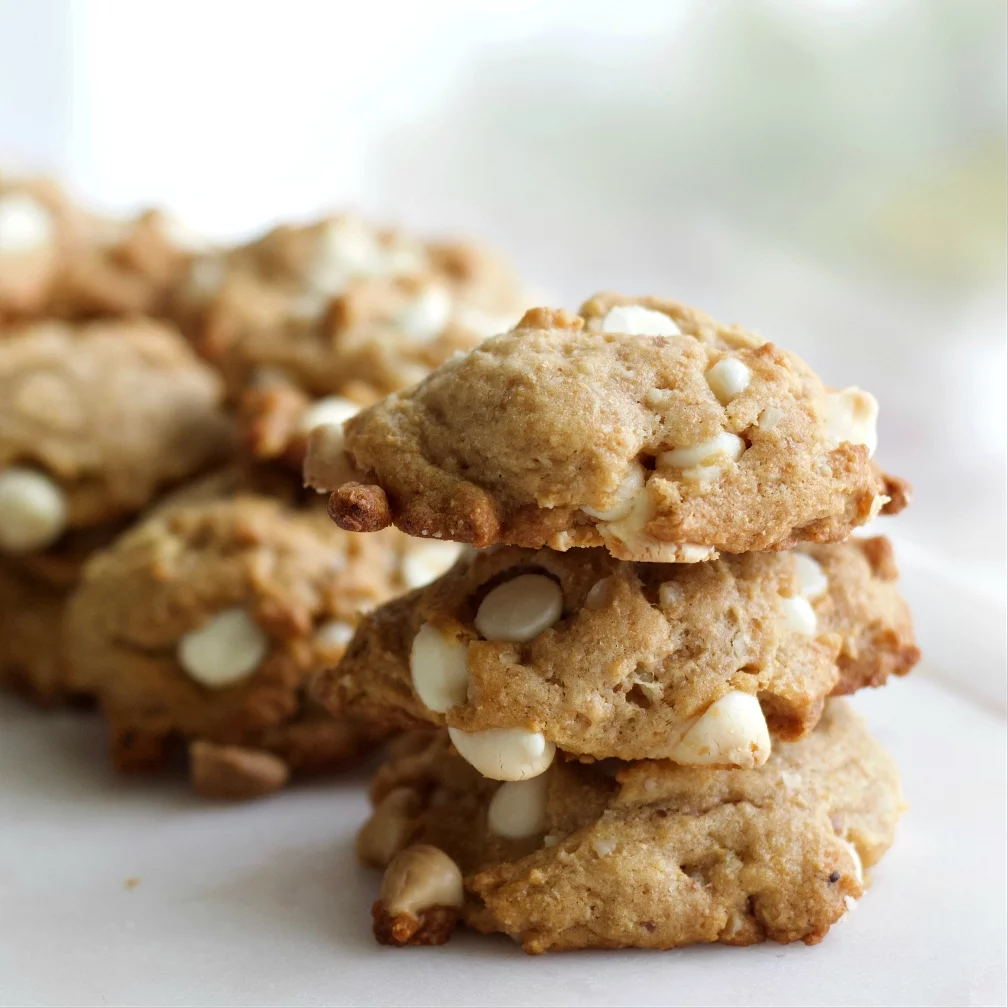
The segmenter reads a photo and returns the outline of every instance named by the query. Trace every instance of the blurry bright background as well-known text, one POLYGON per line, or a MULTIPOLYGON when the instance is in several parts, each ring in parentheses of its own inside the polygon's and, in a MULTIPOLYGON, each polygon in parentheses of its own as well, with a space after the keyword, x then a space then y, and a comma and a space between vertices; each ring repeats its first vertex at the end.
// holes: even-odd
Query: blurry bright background
POLYGON ((880 460, 918 488, 915 508, 886 526, 920 562, 943 567, 960 593, 1005 599, 1006 303, 1006 8, 1004 0, 440 0, 350 3, 301 0, 0 0, 0 165, 52 169, 79 193, 112 208, 162 202, 191 225, 222 237, 244 235, 281 218, 310 216, 324 207, 353 207, 427 231, 473 234, 501 247, 550 300, 571 307, 600 287, 674 296, 801 352, 832 385, 860 384, 882 399, 880 460))

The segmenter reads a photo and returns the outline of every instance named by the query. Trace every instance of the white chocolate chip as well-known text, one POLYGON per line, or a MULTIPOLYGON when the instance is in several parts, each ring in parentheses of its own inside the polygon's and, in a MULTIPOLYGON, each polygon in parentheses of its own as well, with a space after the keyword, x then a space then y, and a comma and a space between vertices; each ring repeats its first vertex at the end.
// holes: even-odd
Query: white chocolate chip
POLYGON ((504 783, 497 789, 488 807, 487 824, 491 833, 510 839, 520 839, 540 834, 545 827, 548 777, 543 774, 531 779, 504 783))
POLYGON ((208 256, 194 261, 190 267, 187 283, 187 289, 190 296, 199 299, 205 299, 213 296, 224 283, 226 276, 226 270, 223 260, 218 256, 208 256))
POLYGON ((525 780, 542 774, 550 767, 555 755, 555 744, 547 741, 541 733, 518 728, 498 729, 469 733, 450 727, 449 732, 452 742, 460 755, 485 777, 496 780, 509 781, 525 780))
POLYGON ((605 316, 602 323, 602 331, 606 333, 617 333, 631 335, 662 336, 680 335, 680 329, 669 315, 637 305, 614 306, 605 316))
POLYGON ((466 701, 469 678, 467 667, 468 644, 464 640, 449 638, 430 623, 425 623, 414 638, 410 659, 411 676, 414 688, 421 702, 430 709, 439 713, 443 713, 466 701))
POLYGON ((340 620, 332 620, 321 625, 316 632, 316 640, 322 647, 336 649, 345 648, 353 638, 355 630, 351 624, 340 620))
POLYGON ((342 294, 349 280, 356 276, 366 276, 374 273, 380 257, 379 249, 372 232, 354 218, 341 218, 327 223, 319 237, 315 260, 309 279, 314 290, 319 293, 334 296, 342 294))
POLYGON ((696 544, 660 541, 645 530, 654 515, 655 507, 646 484, 638 493, 628 514, 618 520, 602 521, 596 526, 607 546, 614 555, 629 553, 632 559, 650 562, 678 562, 687 563, 700 562, 717 556, 715 548, 696 544))
POLYGON ((807 599, 801 596, 797 596, 789 598, 782 598, 781 602, 785 623, 787 627, 797 633, 808 636, 812 636, 816 633, 817 625, 817 617, 811 605, 807 599))
POLYGON ((684 469, 694 467, 713 459, 721 459, 734 462, 740 458, 746 447, 745 442, 735 434, 724 431, 712 439, 695 445, 676 448, 660 453, 657 458, 658 465, 662 467, 684 469))
POLYGON ((178 642, 176 655, 186 674, 209 689, 227 686, 248 676, 257 668, 268 650, 268 639, 263 631, 242 608, 232 608, 219 613, 203 626, 184 635, 178 642))
POLYGON ((708 385, 715 396, 722 405, 726 405, 733 399, 747 389, 751 379, 751 371, 747 366, 736 358, 726 357, 719 361, 707 371, 706 378, 708 385))
POLYGON ((618 845, 616 840, 610 837, 603 838, 597 836, 592 838, 591 843, 592 848, 599 857, 604 857, 609 855, 616 851, 618 845))
POLYGON ((361 409, 359 405, 341 396, 327 396, 316 401, 306 409, 299 420, 298 427, 302 432, 307 433, 320 425, 330 425, 341 427, 346 420, 355 415, 361 409))
POLYGON ((523 574, 499 585, 489 592, 480 605, 474 620, 476 628, 486 640, 522 643, 529 641, 556 623, 563 612, 563 594, 557 583, 547 576, 538 574, 523 574))
POLYGON ((400 313, 397 320, 400 329, 409 339, 418 342, 427 342, 440 334, 447 327, 452 314, 453 304, 451 294, 445 286, 432 284, 427 287, 400 313))
POLYGON ((416 819, 422 808, 421 796, 410 787, 397 787, 388 792, 376 805, 370 817, 357 834, 356 851, 361 861, 374 866, 387 866, 398 853, 407 846, 415 830, 416 819))
POLYGON ((810 601, 815 601, 824 596, 828 590, 829 583, 828 578, 820 564, 812 556, 796 550, 792 555, 795 563, 795 568, 799 583, 799 594, 810 601))
POLYGON ((874 454, 877 446, 877 431, 878 403, 872 395, 855 387, 851 387, 840 392, 827 394, 827 437, 833 447, 845 441, 855 444, 864 444, 869 448, 869 458, 874 454))
POLYGON ((592 609, 598 609, 604 607, 608 596, 610 584, 610 579, 607 577, 600 579, 594 583, 587 593, 585 600, 585 606, 592 609))
POLYGON ((883 507, 892 499, 888 496, 883 494, 875 494, 871 503, 868 516, 866 520, 866 525, 877 518, 883 507))
POLYGON ((384 909, 393 917, 403 914, 415 916, 425 910, 435 907, 461 907, 464 900, 464 890, 461 872, 455 862, 439 849, 430 845, 415 845, 399 852, 388 865, 381 884, 379 899, 384 909))
POLYGON ((13 466, 0 472, 0 550, 11 553, 22 553, 45 548, 55 542, 65 529, 67 521, 65 497, 60 487, 45 474, 25 467, 13 466))
POLYGON ((683 599, 684 593, 682 587, 678 582, 671 581, 660 584, 658 594, 660 608, 666 608, 675 605, 683 599))
POLYGON ((625 517, 629 514, 645 485, 647 477, 647 470, 638 462, 634 461, 630 463, 627 474, 616 492, 613 500, 607 509, 599 510, 583 505, 582 510, 588 515, 602 521, 615 521, 625 517))
POLYGON ((353 473, 345 455, 345 439, 342 426, 333 424, 323 424, 315 427, 309 433, 308 444, 303 471, 305 485, 321 492, 333 492, 353 473))
POLYGON ((408 588, 412 590, 429 584, 452 567, 463 551, 463 546, 457 543, 432 540, 410 541, 402 561, 402 578, 408 588))
POLYGON ((758 419, 758 427, 760 431, 767 432, 773 430, 784 416, 783 410, 777 407, 766 407, 760 413, 758 419))
POLYGON ((761 766, 769 756, 771 747, 766 721, 756 697, 740 691, 732 691, 711 705, 689 730, 671 752, 670 758, 678 763, 700 765, 726 764, 747 768, 761 766))
POLYGON ((38 200, 24 193, 11 193, 0 198, 0 256, 24 256, 40 250, 52 242, 54 234, 54 223, 50 211, 38 200))
POLYGON ((861 886, 864 882, 864 873, 862 860, 857 849, 854 844, 846 840, 842 840, 847 849, 853 863, 854 874, 857 881, 861 886))

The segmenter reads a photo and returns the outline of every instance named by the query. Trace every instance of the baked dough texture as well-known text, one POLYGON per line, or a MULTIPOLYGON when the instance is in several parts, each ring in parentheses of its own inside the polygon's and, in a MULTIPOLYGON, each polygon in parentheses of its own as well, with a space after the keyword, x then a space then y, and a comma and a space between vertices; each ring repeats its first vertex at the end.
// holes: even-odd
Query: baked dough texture
MULTIPOLYGON (((704 942, 744 945, 765 941, 816 943, 852 909, 868 884, 863 871, 876 863, 890 846, 903 805, 897 772, 890 759, 843 700, 831 700, 817 729, 800 741, 778 745, 767 764, 757 769, 686 768, 663 762, 585 764, 559 760, 549 769, 542 823, 532 835, 516 839, 495 835, 488 821, 489 806, 500 785, 483 778, 453 751, 444 732, 420 734, 399 744, 399 753, 378 771, 371 789, 376 806, 392 793, 414 796, 406 819, 397 824, 400 846, 429 843, 447 853, 463 871, 466 897, 461 920, 479 932, 506 932, 529 953, 587 948, 670 948, 704 942)), ((390 922, 380 903, 375 906, 376 933, 386 933, 390 922)))
POLYGON ((67 592, 66 588, 49 584, 28 574, 10 562, 0 558, 0 687, 20 694, 42 706, 55 706, 68 699, 65 670, 61 646, 61 619, 67 592))
POLYGON ((487 251, 465 243, 424 243, 397 231, 376 228, 353 216, 332 216, 308 225, 281 225, 248 245, 195 258, 176 298, 175 313, 199 349, 223 370, 235 395, 262 371, 279 372, 312 395, 344 394, 348 387, 365 386, 378 396, 412 385, 458 350, 469 350, 483 338, 509 329, 529 304, 511 271, 487 251))
POLYGON ((365 617, 340 664, 317 680, 315 694, 335 713, 357 711, 405 728, 426 722, 471 732, 517 727, 541 733, 564 751, 586 758, 667 759, 684 732, 716 701, 733 690, 756 696, 772 735, 784 740, 800 737, 815 727, 827 696, 882 684, 890 674, 905 674, 918 659, 909 612, 896 589, 896 571, 889 542, 882 537, 837 544, 804 546, 789 552, 725 556, 699 565, 621 562, 600 548, 561 552, 504 547, 470 553, 431 586, 385 604, 365 617), (475 616, 490 590, 528 574, 544 576, 559 586, 564 601, 557 621, 524 643, 483 639, 475 616), (425 623, 467 647, 468 688, 463 702, 440 714, 423 704, 411 679, 411 649, 425 623), (797 557, 813 558, 826 581, 809 603, 815 625, 810 632, 793 628, 785 613, 788 602, 804 597, 797 557))
POLYGON ((869 458, 874 439, 874 400, 857 390, 832 393, 803 361, 752 333, 718 324, 702 313, 673 301, 600 294, 586 303, 577 315, 541 308, 528 311, 514 330, 488 340, 467 355, 448 360, 416 388, 387 398, 345 422, 347 464, 311 458, 319 446, 312 442, 307 470, 317 489, 335 491, 330 507, 336 523, 353 531, 371 531, 393 523, 411 535, 459 540, 482 548, 497 543, 565 550, 573 546, 605 545, 617 558, 647 561, 699 561, 715 554, 784 549, 801 542, 839 542, 881 510, 891 512, 906 504, 908 486, 884 475, 869 458), (643 310, 663 321, 665 335, 627 334, 626 313, 643 310), (736 375, 734 388, 715 381, 721 367, 736 375))
POLYGON ((223 389, 219 377, 196 357, 180 335, 167 325, 144 319, 84 323, 38 322, 8 330, 0 340, 0 471, 14 465, 39 469, 57 483, 65 498, 67 525, 70 530, 99 525, 139 512, 162 490, 185 480, 221 461, 233 448, 234 431, 222 408, 223 389))
POLYGON ((68 604, 65 631, 71 683, 76 691, 97 697, 109 727, 112 759, 121 770, 158 769, 170 760, 176 744, 201 742, 199 768, 216 758, 215 770, 248 762, 249 754, 278 757, 289 771, 315 769, 347 760, 370 746, 384 731, 358 719, 332 718, 306 694, 311 675, 339 659, 360 612, 390 597, 399 587, 398 537, 354 538, 333 527, 322 512, 297 512, 272 499, 241 496, 182 504, 159 510, 89 561, 81 584, 68 604), (208 684, 187 672, 179 642, 223 613, 240 610, 261 636, 261 659, 241 677, 223 684, 208 684))

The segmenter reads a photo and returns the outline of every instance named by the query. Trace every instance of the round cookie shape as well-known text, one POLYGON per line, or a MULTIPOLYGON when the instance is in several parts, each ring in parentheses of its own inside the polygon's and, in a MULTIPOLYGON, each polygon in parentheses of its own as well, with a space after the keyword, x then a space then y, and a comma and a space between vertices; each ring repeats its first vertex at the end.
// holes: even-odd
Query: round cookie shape
POLYGON ((304 226, 283 225, 245 246, 197 257, 178 295, 175 311, 199 349, 222 368, 235 395, 262 371, 280 372, 312 396, 344 395, 348 386, 364 385, 380 396, 413 384, 458 350, 466 351, 486 337, 509 329, 528 304, 511 272, 487 252, 465 243, 424 243, 402 233, 375 227, 353 216, 334 216, 304 226))
POLYGON ((315 488, 335 491, 329 505, 335 521, 347 530, 370 531, 393 523, 411 535, 469 542, 480 548, 497 543, 556 549, 603 544, 616 558, 656 562, 695 562, 726 553, 783 549, 804 541, 839 542, 881 510, 894 511, 907 502, 904 484, 883 476, 872 461, 877 406, 871 396, 856 389, 830 391, 799 358, 737 327, 728 327, 676 302, 602 294, 585 303, 577 316, 544 308, 529 310, 513 331, 487 340, 468 355, 447 361, 416 388, 390 396, 345 422, 343 451, 325 453, 321 435, 311 437, 305 474, 315 488))
MULTIPOLYGON (((394 860, 397 849, 436 848, 462 872, 465 895, 460 920, 477 931, 507 933, 529 953, 586 948, 670 948, 705 942, 746 945, 764 941, 817 943, 854 906, 868 884, 864 873, 889 849, 903 805, 898 775, 890 759, 843 700, 832 700, 814 732, 799 741, 779 744, 763 767, 748 769, 684 767, 665 762, 583 764, 559 759, 544 778, 514 786, 481 779, 453 750, 442 732, 420 734, 379 769, 371 788, 377 810, 394 791, 405 811, 387 855, 394 860), (541 796, 527 795, 508 819, 517 829, 500 830, 501 806, 516 802, 509 789, 537 787, 541 796)), ((392 940, 401 908, 385 904, 385 886, 373 911, 376 938, 391 945, 411 942, 392 940)), ((449 929, 441 928, 437 941, 447 941, 449 929)), ((429 933, 416 942, 433 943, 429 933)))
POLYGON ((32 323, 8 331, 0 340, 0 518, 0 553, 25 553, 51 546, 62 532, 91 528, 129 516, 144 508, 159 492, 219 462, 233 445, 232 428, 221 407, 223 390, 216 374, 195 356, 177 332, 160 323, 139 319, 78 324, 56 322, 32 323))
POLYGON ((352 758, 384 733, 360 720, 331 717, 305 693, 309 678, 320 669, 338 662, 360 613, 391 596, 399 585, 397 537, 354 538, 334 528, 321 511, 299 512, 267 498, 240 495, 233 498, 175 505, 159 510, 91 559, 67 608, 65 636, 72 688, 97 698, 109 726, 113 761, 122 770, 158 768, 168 762, 176 739, 200 746, 190 751, 193 785, 212 796, 233 797, 244 787, 249 797, 281 785, 292 771, 328 766, 352 758))
MULTIPOLYGON (((919 658, 908 609, 898 594, 891 546, 882 538, 806 547, 774 553, 728 556, 700 565, 621 562, 599 547, 565 553, 505 546, 472 553, 429 587, 387 603, 365 617, 339 666, 318 677, 315 693, 334 713, 361 710, 408 726, 426 723, 450 727, 461 754, 496 779, 522 779, 536 774, 501 775, 497 765, 521 764, 524 756, 483 758, 467 751, 468 739, 518 732, 583 758, 664 759, 699 765, 759 766, 779 739, 797 738, 814 728, 828 695, 883 683, 889 674, 905 674, 919 658), (510 583, 547 583, 559 594, 560 605, 533 637, 490 635, 480 616, 510 583), (797 603, 803 603, 808 620, 797 627, 790 612, 797 603)), ((533 768, 540 774, 550 765, 547 759, 533 768)), ((518 737, 506 753, 521 751, 518 737)))
POLYGON ((129 219, 111 219, 84 212, 49 180, 0 177, 0 324, 41 317, 72 320, 138 314, 160 314, 167 309, 170 292, 184 273, 193 243, 169 217, 151 209, 129 219))

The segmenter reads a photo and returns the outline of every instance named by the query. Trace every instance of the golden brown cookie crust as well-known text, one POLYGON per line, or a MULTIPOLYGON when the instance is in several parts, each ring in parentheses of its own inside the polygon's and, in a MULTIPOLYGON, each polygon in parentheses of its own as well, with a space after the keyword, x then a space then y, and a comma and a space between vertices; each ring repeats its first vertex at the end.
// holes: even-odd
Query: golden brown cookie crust
POLYGON ((83 324, 36 323, 15 329, 0 339, 0 470, 15 464, 40 469, 57 483, 66 497, 67 523, 71 529, 101 524, 141 510, 161 489, 186 479, 220 461, 233 445, 233 429, 221 409, 222 389, 218 376, 195 356, 176 331, 159 323, 141 319, 83 324))
POLYGON ((487 824, 488 806, 499 785, 479 777, 451 748, 444 734, 429 735, 427 742, 380 768, 371 791, 376 802, 393 788, 413 788, 422 803, 408 842, 438 846, 463 869, 467 896, 462 919, 477 931, 509 933, 529 953, 582 948, 670 948, 701 942, 745 945, 768 940, 818 942, 864 892, 862 870, 876 863, 890 846, 903 805, 896 767, 843 701, 831 701, 816 731, 798 742, 781 744, 763 767, 751 770, 678 767, 664 762, 593 764, 558 761, 550 770, 542 830, 524 839, 495 838, 487 824))
MULTIPOLYGON (((271 499, 242 496, 163 508, 92 559, 66 613, 66 641, 73 687, 97 696, 110 728, 113 761, 122 769, 148 769, 164 765, 177 738, 269 752, 294 769, 318 769, 348 759, 369 746, 383 732, 361 721, 331 718, 304 693, 310 676, 338 659, 360 611, 390 596, 398 585, 398 558, 388 539, 364 540, 337 531, 321 512, 296 512, 271 499), (265 656, 248 676, 214 689, 187 675, 178 656, 179 640, 220 613, 239 606, 268 637, 265 656), (346 635, 326 635, 334 622, 346 635)), ((221 757, 212 766, 220 772, 221 757)))
POLYGON ((757 696, 771 732, 779 738, 797 738, 814 728, 827 695, 882 683, 889 674, 905 674, 918 658, 909 612, 897 592, 890 545, 883 538, 801 548, 817 560, 828 581, 825 594, 809 602, 818 624, 811 635, 789 626, 784 603, 802 592, 794 553, 743 554, 701 564, 650 564, 619 561, 600 548, 566 553, 503 547, 471 555, 426 589, 392 601, 366 616, 341 663, 317 679, 315 693, 334 713, 358 710, 406 726, 427 722, 471 732, 516 727, 539 732, 567 752, 598 758, 667 758, 687 727, 725 693, 739 691, 757 696), (483 640, 475 624, 477 610, 491 588, 528 573, 544 575, 561 586, 564 607, 559 621, 524 644, 483 640), (420 628, 429 622, 449 639, 467 641, 468 700, 440 715, 422 703, 411 680, 411 647, 420 628))
MULTIPOLYGON (((864 444, 839 440, 830 426, 831 394, 802 360, 739 328, 722 326, 700 312, 669 300, 601 295, 586 303, 578 316, 548 309, 531 309, 513 331, 489 340, 463 358, 449 360, 419 386, 369 408, 345 424, 347 456, 357 473, 354 482, 369 487, 366 514, 360 509, 361 486, 335 493, 330 507, 338 524, 370 531, 392 522, 411 535, 460 540, 482 547, 497 543, 558 549, 602 544, 623 560, 707 560, 714 550, 732 553, 787 548, 801 541, 841 541, 883 507, 886 486, 864 444), (647 308, 678 328, 678 335, 627 335, 602 331, 610 310, 647 308), (707 443, 720 436, 742 453, 737 460, 679 468, 671 449, 707 443), (715 364, 728 360, 746 368, 748 385, 723 405, 706 378, 715 364)), ((341 484, 314 465, 318 488, 331 490, 341 484)))
POLYGON ((202 353, 219 365, 236 395, 261 371, 280 371, 312 395, 344 394, 348 385, 364 384, 380 395, 409 386, 458 350, 467 350, 488 335, 508 329, 527 306, 516 279, 504 265, 486 251, 465 243, 423 243, 399 232, 375 228, 354 217, 338 215, 304 226, 283 225, 245 246, 195 259, 174 310, 202 353))

